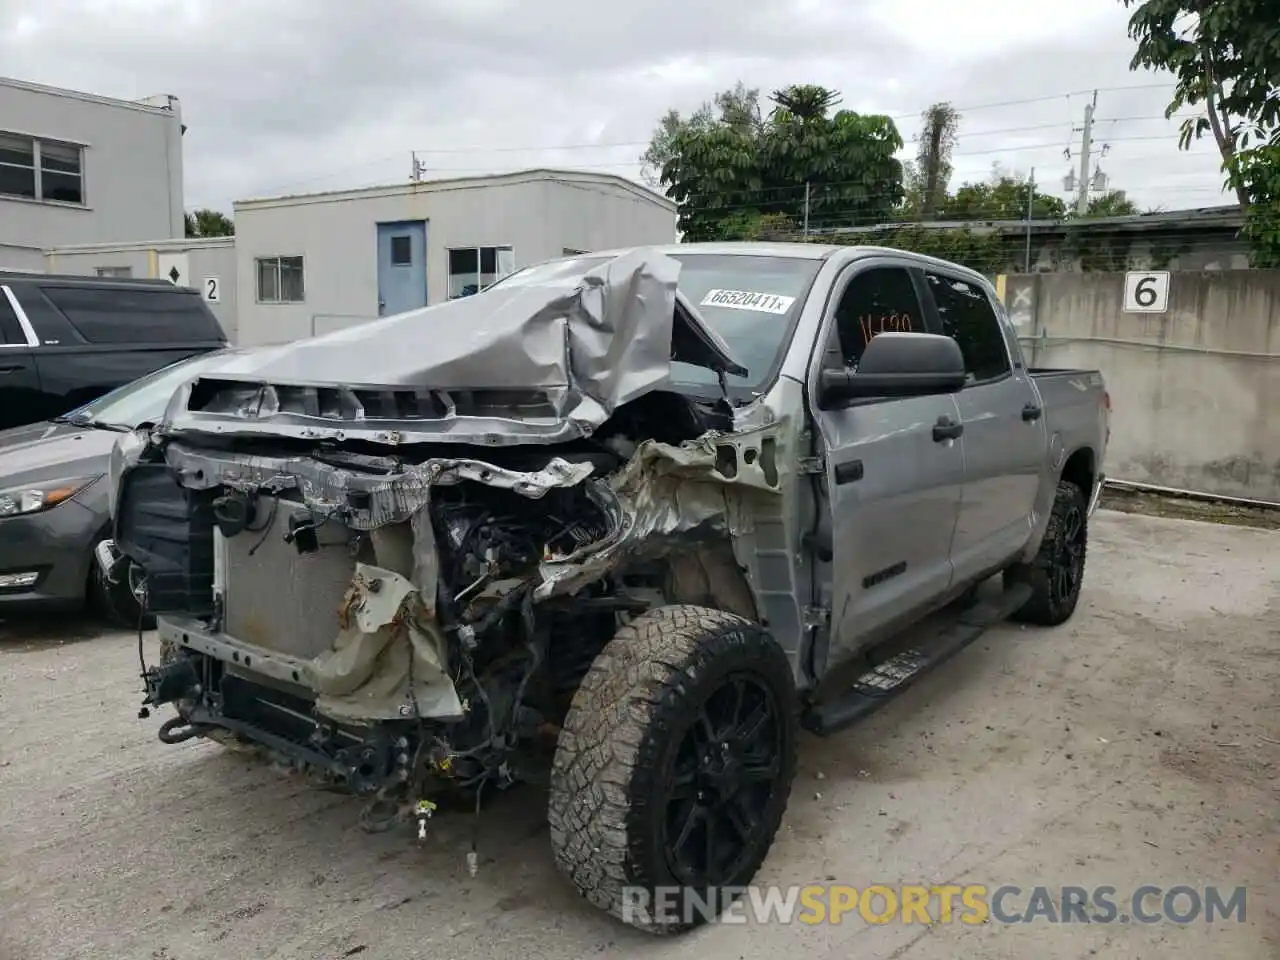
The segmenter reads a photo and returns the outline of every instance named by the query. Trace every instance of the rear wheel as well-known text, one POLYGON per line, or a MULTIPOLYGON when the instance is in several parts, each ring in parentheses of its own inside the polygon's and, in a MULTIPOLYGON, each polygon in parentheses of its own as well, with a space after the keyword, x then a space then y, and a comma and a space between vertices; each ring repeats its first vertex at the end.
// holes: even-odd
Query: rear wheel
POLYGON ((1087 548, 1087 503, 1084 492, 1076 484, 1063 481, 1058 484, 1047 530, 1036 557, 1031 563, 1019 565, 1005 572, 1006 582, 1028 583, 1032 589, 1032 597, 1012 617, 1017 621, 1044 626, 1056 626, 1069 619, 1077 606, 1082 586, 1087 548))
POLYGON ((549 817, 556 864, 586 899, 632 925, 656 933, 679 932, 717 916, 754 876, 774 840, 789 797, 796 766, 797 700, 790 666, 780 647, 761 626, 721 610, 681 605, 652 609, 622 628, 599 655, 578 690, 561 733, 552 772, 549 817))

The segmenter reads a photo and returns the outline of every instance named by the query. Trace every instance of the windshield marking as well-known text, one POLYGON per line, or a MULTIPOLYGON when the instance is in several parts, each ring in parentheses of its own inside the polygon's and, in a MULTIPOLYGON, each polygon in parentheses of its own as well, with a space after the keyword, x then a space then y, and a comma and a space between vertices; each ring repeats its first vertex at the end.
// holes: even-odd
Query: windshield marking
POLYGON ((721 289, 710 289, 698 305, 767 313, 777 315, 784 315, 790 310, 795 301, 795 297, 769 293, 721 289))

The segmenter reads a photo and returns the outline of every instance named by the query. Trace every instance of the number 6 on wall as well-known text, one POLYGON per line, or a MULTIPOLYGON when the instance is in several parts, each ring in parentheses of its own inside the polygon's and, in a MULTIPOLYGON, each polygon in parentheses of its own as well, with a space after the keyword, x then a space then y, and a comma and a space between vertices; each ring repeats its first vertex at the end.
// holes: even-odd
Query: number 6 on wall
POLYGON ((1170 273, 1166 271, 1132 271, 1125 274, 1123 312, 1152 313, 1167 313, 1170 279, 1170 273))

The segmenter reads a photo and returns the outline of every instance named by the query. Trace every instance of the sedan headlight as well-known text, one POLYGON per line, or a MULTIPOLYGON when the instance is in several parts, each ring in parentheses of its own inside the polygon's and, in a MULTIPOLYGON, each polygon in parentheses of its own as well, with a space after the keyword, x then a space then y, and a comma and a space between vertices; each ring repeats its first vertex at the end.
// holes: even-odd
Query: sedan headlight
POLYGON ((53 507, 73 497, 99 478, 101 474, 88 477, 67 478, 31 484, 23 487, 0 490, 0 518, 36 513, 53 507))

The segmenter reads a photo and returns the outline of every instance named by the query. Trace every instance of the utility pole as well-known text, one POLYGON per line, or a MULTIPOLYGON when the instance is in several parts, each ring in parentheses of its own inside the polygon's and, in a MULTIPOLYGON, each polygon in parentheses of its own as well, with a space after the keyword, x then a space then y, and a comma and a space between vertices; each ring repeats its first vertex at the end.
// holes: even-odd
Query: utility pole
POLYGON ((1032 166, 1028 183, 1028 193, 1024 265, 1024 273, 1030 273, 1032 240, 1031 233, 1033 214, 1033 206, 1035 194, 1035 168, 1032 166))
POLYGON ((803 235, 808 238, 809 232, 810 189, 810 182, 806 180, 805 187, 803 221, 803 235))
POLYGON ((423 173, 425 172, 425 165, 419 161, 415 150, 411 155, 412 166, 411 181, 417 182, 422 180, 423 173))
POLYGON ((1087 213, 1090 181, 1090 165, 1092 146, 1092 138, 1094 115, 1097 103, 1097 90, 1095 90, 1091 101, 1085 109, 1077 187, 1076 213, 1082 216, 1087 213))

